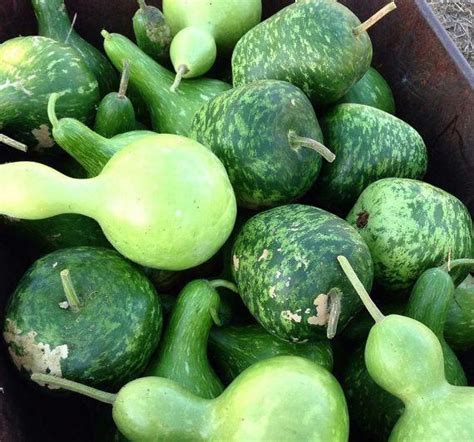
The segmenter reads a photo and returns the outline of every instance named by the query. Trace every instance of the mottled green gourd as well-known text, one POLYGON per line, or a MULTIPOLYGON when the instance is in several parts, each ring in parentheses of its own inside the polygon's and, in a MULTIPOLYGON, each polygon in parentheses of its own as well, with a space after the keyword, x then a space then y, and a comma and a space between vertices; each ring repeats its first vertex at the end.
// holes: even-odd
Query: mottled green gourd
POLYGON ((139 8, 133 17, 133 28, 136 41, 139 48, 156 61, 163 62, 169 58, 169 50, 172 38, 171 34, 171 30, 168 24, 166 23, 165 18, 161 11, 156 7, 146 4, 144 0, 138 0, 139 8))
POLYGON ((446 382, 442 347, 437 337, 428 327, 414 319, 397 315, 384 316, 372 301, 346 258, 342 256, 337 258, 347 276, 351 281, 376 323, 371 329, 365 348, 365 362, 370 376, 384 389, 403 401, 405 408, 400 418, 397 422, 389 438, 391 442, 414 440, 444 441, 449 440, 471 440, 474 433, 474 388, 453 386, 446 382))
POLYGON ((134 130, 137 126, 133 104, 126 95, 129 78, 129 65, 128 61, 124 61, 120 85, 118 92, 111 92, 103 98, 99 105, 96 116, 94 130, 100 135, 107 138, 111 138, 116 135, 126 133, 134 130))
MULTIPOLYGON (((59 42, 67 44, 77 50, 84 62, 89 68, 99 83, 100 95, 102 97, 115 89, 118 82, 117 74, 112 65, 103 54, 79 35, 74 28, 75 17, 71 24, 65 5, 64 0, 30 0, 38 22, 38 29, 39 35, 51 38, 59 42)), ((73 73, 70 77, 74 78, 73 73)))
POLYGON ((333 355, 330 343, 326 340, 315 342, 299 344, 288 343, 277 338, 268 333, 260 326, 256 324, 248 324, 250 325, 213 327, 209 336, 209 352, 212 365, 215 366, 220 378, 227 384, 233 381, 239 374, 252 365, 260 361, 277 356, 300 356, 312 361, 331 372, 333 365, 333 355))
POLYGON ((445 329, 445 338, 453 349, 462 351, 466 351, 474 347, 474 277, 469 274, 465 281, 458 286, 454 293, 454 301, 452 302, 448 311, 445 329))
POLYGON ((396 110, 394 97, 390 87, 387 82, 375 68, 370 67, 366 74, 336 103, 356 103, 373 107, 394 115, 396 110))
POLYGON ((358 104, 342 104, 334 107, 325 114, 321 121, 325 144, 336 156, 335 162, 323 165, 320 176, 313 190, 316 196, 319 206, 346 215, 364 189, 373 182, 386 177, 396 177, 418 179, 423 178, 427 168, 427 151, 423 139, 417 131, 405 122, 381 110, 358 104))
POLYGON ((257 442, 281 440, 292 442, 305 441, 321 441, 344 442, 348 440, 348 417, 343 391, 330 372, 306 359, 294 356, 280 356, 256 363, 236 378, 217 399, 201 399, 170 380, 157 377, 147 377, 135 380, 126 385, 116 395, 90 388, 84 385, 42 374, 33 375, 32 379, 41 384, 56 385, 113 405, 113 418, 119 430, 129 441, 136 442, 170 440, 190 440, 215 442, 251 440, 257 442))
POLYGON ((41 219, 65 213, 75 213, 89 216, 97 220, 110 243, 123 255, 133 261, 144 266, 166 270, 183 270, 203 263, 216 253, 231 233, 236 218, 236 203, 233 191, 224 168, 216 156, 206 148, 193 140, 174 135, 156 135, 138 141, 114 155, 98 177, 87 179, 71 179, 40 163, 22 162, 0 165, 0 187, 5 191, 0 194, 0 214, 27 219, 41 219))
MULTIPOLYGON (((351 357, 346 366, 343 383, 352 419, 363 432, 365 436, 375 439, 380 438, 386 440, 404 409, 403 403, 396 397, 379 387, 371 378, 364 364, 364 355, 360 348, 351 357)), ((433 268, 425 271, 418 279, 413 289, 404 314, 409 317, 417 320, 431 329, 436 335, 442 346, 446 379, 451 385, 467 386, 466 376, 458 359, 444 339, 444 331, 447 312, 453 301, 454 285, 451 277, 445 268, 433 268)), ((462 260, 452 262, 453 268, 462 264, 462 260)))
POLYGON ((48 255, 35 262, 22 278, 6 309, 3 336, 15 366, 28 376, 32 373, 45 373, 107 388, 119 388, 125 383, 137 377, 145 368, 159 341, 162 324, 162 311, 155 289, 139 270, 112 250, 87 247, 81 247, 61 250, 48 255))
POLYGON ((174 81, 173 73, 161 66, 148 56, 129 40, 120 34, 110 34, 105 31, 101 31, 104 38, 104 47, 107 54, 117 69, 122 69, 123 59, 131 60, 130 69, 130 84, 148 105, 152 126, 157 132, 184 135, 189 135, 191 123, 195 113, 204 103, 230 88, 228 84, 218 80, 207 79, 183 80, 178 90, 173 93, 170 89, 174 81))
POLYGON ((202 106, 193 119, 190 136, 208 147, 220 158, 229 174, 239 205, 248 208, 260 208, 276 206, 288 203, 303 195, 311 186, 321 170, 322 156, 329 161, 334 161, 334 155, 322 145, 323 137, 315 114, 310 102, 301 90, 287 82, 270 80, 265 80, 235 88, 222 94, 202 106))
POLYGON ((270 333, 289 342, 301 342, 318 339, 326 335, 333 337, 336 330, 341 331, 352 316, 358 312, 362 305, 352 287, 343 276, 335 258, 342 250, 350 256, 363 279, 365 286, 370 290, 373 279, 373 266, 368 247, 354 228, 333 214, 314 207, 301 205, 286 205, 257 214, 246 223, 237 236, 232 251, 233 275, 244 303, 260 324, 270 333))
POLYGON ((0 131, 27 145, 31 148, 42 149, 54 147, 54 141, 51 137, 50 127, 46 110, 49 96, 54 92, 61 93, 64 97, 58 109, 58 114, 76 118, 86 123, 90 122, 93 117, 94 107, 99 100, 99 90, 97 82, 92 73, 77 52, 66 45, 45 37, 29 36, 15 38, 0 44, 0 131))
POLYGON ((249 31, 236 45, 232 59, 233 78, 234 86, 238 86, 258 80, 266 79, 285 80, 301 88, 310 98, 314 104, 329 104, 341 98, 356 82, 360 80, 370 67, 372 56, 372 45, 366 30, 387 13, 394 9, 394 2, 388 5, 368 20, 362 24, 350 10, 338 2, 331 0, 304 0, 291 4, 249 31))
MULTIPOLYGON (((451 259, 471 257, 471 243, 472 220, 466 207, 454 196, 429 184, 416 180, 400 178, 385 178, 369 185, 362 193, 347 217, 348 223, 357 228, 369 247, 374 262, 376 282, 388 291, 408 291, 418 278, 426 269, 438 266, 451 259)), ((461 281, 469 271, 457 268, 454 272, 456 282, 458 274, 462 276, 461 281)))
POLYGON ((184 0, 163 0, 163 11, 167 22, 171 28, 173 39, 170 50, 170 57, 177 74, 173 90, 177 88, 183 78, 191 78, 203 75, 214 65, 218 53, 222 55, 229 55, 240 38, 261 20, 262 0, 195 0, 191 2, 184 0))
POLYGON ((145 375, 162 377, 173 380, 192 393, 199 397, 211 399, 220 395, 223 390, 223 385, 212 368, 207 358, 207 348, 209 331, 214 323, 219 324, 218 312, 220 303, 220 298, 215 288, 220 281, 211 282, 204 280, 196 280, 187 284, 180 293, 172 312, 159 349, 146 370, 145 375))

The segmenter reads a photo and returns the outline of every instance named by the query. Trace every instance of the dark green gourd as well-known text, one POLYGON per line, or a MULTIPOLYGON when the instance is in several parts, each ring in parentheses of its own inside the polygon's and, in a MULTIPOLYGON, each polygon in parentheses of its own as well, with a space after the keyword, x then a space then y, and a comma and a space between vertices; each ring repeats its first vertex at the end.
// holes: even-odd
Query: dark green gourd
POLYGON ((162 324, 161 307, 154 288, 144 275, 131 264, 113 250, 85 247, 59 250, 38 260, 25 274, 11 298, 5 313, 3 335, 14 363, 23 373, 46 373, 109 388, 119 388, 126 382, 137 377, 145 368, 159 341, 162 324))
POLYGON ((58 115, 72 117, 87 123, 93 118, 94 108, 99 99, 98 85, 92 73, 75 50, 66 45, 45 37, 30 36, 15 38, 0 44, 0 125, 1 131, 17 140, 26 144, 31 148, 42 149, 54 147, 47 115, 47 104, 50 94, 56 92, 64 96, 58 108, 58 115))
POLYGON ((104 55, 93 46, 83 39, 74 29, 74 23, 71 23, 65 5, 64 0, 30 0, 38 22, 38 30, 40 35, 51 38, 59 42, 64 43, 76 49, 99 83, 101 97, 115 89, 118 83, 117 74, 113 67, 104 55))
POLYGON ((136 41, 138 47, 157 62, 165 62, 169 57, 169 50, 172 38, 170 28, 166 22, 163 13, 157 7, 146 4, 144 0, 138 0, 139 8, 133 17, 133 28, 136 41))
MULTIPOLYGON (((421 274, 428 269, 442 264, 449 259, 469 258, 471 254, 471 244, 472 220, 466 207, 454 196, 429 184, 411 179, 397 178, 385 178, 369 185, 362 193, 347 217, 347 221, 357 229, 369 246, 374 263, 376 282, 388 291, 406 291, 410 289, 421 274)), ((469 270, 455 269, 455 282, 459 274, 463 280, 469 270)))
POLYGON ((238 86, 258 80, 266 79, 285 80, 301 88, 315 104, 328 104, 340 99, 356 82, 360 80, 370 67, 372 56, 372 46, 366 30, 385 14, 394 8, 393 2, 362 25, 350 10, 338 2, 331 0, 312 0, 310 1, 299 1, 285 8, 252 29, 237 43, 232 59, 233 76, 234 86, 238 86))
POLYGON ((232 250, 232 271, 242 299, 252 314, 269 333, 290 342, 304 342, 309 339, 318 339, 322 336, 334 334, 333 326, 337 323, 337 330, 341 331, 347 323, 361 308, 360 300, 343 276, 335 258, 342 251, 351 256, 368 290, 372 286, 373 266, 368 247, 355 229, 336 216, 318 208, 301 205, 287 205, 259 213, 249 220, 239 232, 232 250))
POLYGON ((395 114, 395 102, 393 94, 390 87, 387 82, 375 68, 370 67, 366 74, 336 103, 356 103, 374 107, 391 114, 395 114))
POLYGON ((122 73, 120 85, 118 92, 111 92, 104 97, 100 103, 97 111, 94 130, 100 135, 107 138, 111 138, 116 135, 126 133, 134 130, 137 126, 133 104, 126 95, 129 78, 129 62, 125 61, 122 73))
POLYGON ((333 366, 333 355, 330 343, 326 339, 316 342, 297 344, 289 343, 274 337, 257 324, 248 325, 213 327, 209 336, 209 352, 212 364, 216 369, 221 379, 227 384, 233 381, 239 374, 252 365, 260 361, 277 356, 300 356, 312 361, 331 371, 333 366))
POLYGON ((364 303, 376 322, 370 332, 365 348, 365 361, 369 374, 379 386, 403 401, 405 408, 390 435, 390 442, 413 440, 445 441, 450 440, 470 440, 474 431, 474 388, 449 385, 445 377, 445 366, 442 347, 437 337, 428 327, 414 319, 397 315, 384 316, 372 301, 346 258, 341 256, 338 259, 346 274, 356 288, 364 303))
POLYGON ((403 121, 381 110, 358 104, 343 104, 334 107, 326 113, 321 121, 325 144, 336 156, 335 162, 328 164, 323 164, 322 171, 313 191, 320 207, 346 215, 364 189, 370 184, 382 178, 391 177, 422 179, 427 169, 427 151, 423 139, 416 130, 403 121))
POLYGON ((228 441, 248 441, 263 442, 279 440, 290 441, 319 441, 346 442, 348 438, 348 416, 343 392, 336 380, 327 370, 308 360, 294 356, 281 356, 258 362, 246 370, 235 379, 217 399, 201 399, 171 380, 157 377, 145 377, 131 382, 122 388, 117 395, 93 389, 77 383, 41 374, 32 375, 32 379, 37 383, 62 387, 113 405, 113 418, 120 432, 130 441, 191 440, 215 442, 228 441))
POLYGON ((225 166, 234 188, 239 205, 250 208, 271 207, 291 202, 301 196, 310 188, 320 171, 322 162, 321 154, 331 162, 335 157, 322 145, 323 137, 315 113, 307 97, 296 87, 287 82, 270 80, 264 80, 232 89, 220 95, 202 106, 194 117, 191 130, 191 137, 209 147, 221 160, 225 166))
POLYGON ((148 105, 153 128, 160 133, 165 133, 185 135, 189 133, 192 120, 195 114, 204 103, 230 88, 229 84, 216 80, 207 79, 183 80, 178 90, 173 93, 170 89, 174 81, 174 74, 157 63, 125 37, 119 34, 110 34, 103 30, 105 51, 117 69, 121 69, 124 58, 130 60, 130 85, 138 92, 148 105))
POLYGON ((149 376, 158 376, 174 380, 187 390, 199 397, 211 399, 220 395, 223 390, 223 385, 212 368, 207 358, 207 342, 210 329, 215 321, 219 322, 218 315, 220 300, 213 283, 205 280, 196 280, 187 284, 180 293, 174 307, 160 346, 155 356, 148 367, 145 374, 149 376))

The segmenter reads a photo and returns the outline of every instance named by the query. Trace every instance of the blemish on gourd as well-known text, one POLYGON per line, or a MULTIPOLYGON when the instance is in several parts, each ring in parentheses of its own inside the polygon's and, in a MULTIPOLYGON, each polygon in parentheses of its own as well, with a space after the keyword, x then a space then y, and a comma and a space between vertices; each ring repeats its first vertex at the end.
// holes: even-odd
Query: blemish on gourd
POLYGON ((55 143, 54 142, 53 138, 51 136, 50 127, 46 124, 42 124, 39 128, 35 129, 32 130, 32 134, 38 142, 38 145, 35 147, 44 148, 49 148, 53 147, 55 143))
POLYGON ((233 255, 233 262, 234 270, 237 271, 239 270, 239 266, 240 262, 239 258, 235 255, 233 255))
POLYGON ((281 312, 281 317, 284 319, 295 322, 300 323, 302 319, 302 316, 296 313, 292 313, 290 310, 286 310, 281 312))
POLYGON ((311 325, 323 325, 327 324, 329 318, 328 305, 328 294, 319 294, 314 300, 313 304, 316 308, 316 315, 309 317, 307 321, 311 325))
POLYGON ((265 260, 268 258, 269 254, 270 253, 268 249, 264 249, 261 255, 258 259, 258 262, 265 260))
MULTIPOLYGON (((62 345, 52 348, 47 344, 36 342, 37 331, 31 331, 25 334, 18 328, 15 322, 7 318, 6 321, 6 329, 3 334, 5 340, 8 345, 8 351, 14 363, 19 370, 23 369, 31 373, 39 373, 50 374, 57 377, 62 377, 61 360, 68 358, 68 345, 62 345)), ((53 390, 59 387, 49 386, 53 390)))

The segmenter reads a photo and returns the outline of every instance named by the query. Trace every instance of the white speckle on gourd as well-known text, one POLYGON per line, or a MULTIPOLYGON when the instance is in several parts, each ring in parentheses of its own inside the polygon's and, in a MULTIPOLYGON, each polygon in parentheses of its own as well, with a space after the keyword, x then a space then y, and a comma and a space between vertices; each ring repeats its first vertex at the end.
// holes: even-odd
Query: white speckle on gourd
POLYGON ((271 286, 273 287, 270 287, 269 291, 269 295, 272 299, 276 298, 276 290, 275 286, 271 286))
POLYGON ((289 310, 285 310, 287 311, 282 311, 281 314, 282 318, 287 320, 292 321, 299 323, 301 322, 302 318, 302 316, 296 313, 293 313, 289 310))
POLYGON ((37 148, 49 148, 53 147, 55 143, 54 142, 53 138, 51 136, 50 127, 46 124, 41 124, 38 129, 33 129, 31 133, 35 138, 38 142, 37 148))
POLYGON ((308 318, 308 323, 311 325, 323 325, 327 324, 329 318, 328 307, 328 294, 319 294, 315 299, 313 303, 316 308, 316 315, 308 318))
POLYGON ((58 304, 61 309, 67 309, 69 308, 69 304, 68 301, 64 301, 59 303, 58 304))
POLYGON ((268 258, 269 254, 270 253, 268 249, 264 249, 261 255, 258 259, 258 262, 265 260, 268 258))
POLYGON ((54 268, 56 268, 58 264, 58 262, 56 262, 51 266, 54 268))
POLYGON ((240 261, 238 257, 235 255, 233 255, 233 262, 234 270, 237 271, 239 270, 240 261))

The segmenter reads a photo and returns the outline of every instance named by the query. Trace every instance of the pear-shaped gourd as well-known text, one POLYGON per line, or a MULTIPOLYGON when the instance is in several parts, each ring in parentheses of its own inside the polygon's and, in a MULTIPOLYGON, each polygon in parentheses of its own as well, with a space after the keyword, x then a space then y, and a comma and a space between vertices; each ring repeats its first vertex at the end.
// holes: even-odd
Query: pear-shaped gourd
POLYGON ((246 441, 263 442, 280 440, 289 442, 316 441, 346 442, 348 438, 348 416, 344 396, 341 388, 331 373, 316 364, 305 359, 293 356, 280 356, 257 363, 246 370, 216 399, 200 399, 171 380, 157 377, 146 377, 132 381, 121 389, 117 395, 99 391, 70 381, 42 374, 33 375, 32 379, 39 383, 63 387, 113 405, 113 418, 120 432, 130 441, 189 440, 217 442, 226 441, 246 441))
POLYGON ((126 257, 144 266, 169 270, 181 270, 195 266, 209 259, 223 244, 232 231, 236 215, 236 200, 225 169, 214 154, 198 143, 183 137, 171 135, 156 135, 138 141, 121 151, 112 158, 99 176, 89 179, 71 179, 48 167, 37 163, 27 162, 10 163, 0 166, 0 214, 27 219, 41 219, 65 213, 77 213, 92 217, 98 221, 111 244, 126 257))
POLYGON ((399 398, 404 402, 405 410, 392 431, 389 440, 393 442, 412 440, 442 441, 471 440, 474 433, 474 389, 469 387, 459 387, 448 384, 445 377, 443 352, 439 340, 429 328, 414 319, 397 315, 384 316, 372 301, 345 257, 340 256, 338 259, 344 271, 358 292, 367 308, 376 321, 369 334, 365 349, 365 362, 370 375, 378 385, 399 398))

